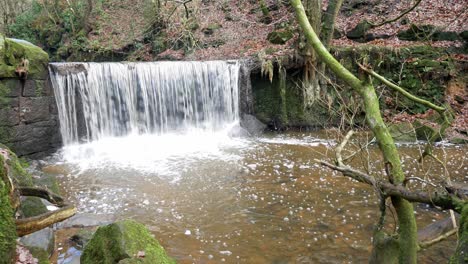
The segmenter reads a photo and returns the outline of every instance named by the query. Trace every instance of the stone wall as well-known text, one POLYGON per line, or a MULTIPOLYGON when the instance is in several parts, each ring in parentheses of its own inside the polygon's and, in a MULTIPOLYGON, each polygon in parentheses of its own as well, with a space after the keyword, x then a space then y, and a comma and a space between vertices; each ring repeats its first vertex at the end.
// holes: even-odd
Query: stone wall
POLYGON ((61 144, 61 140, 59 131, 58 116, 52 87, 48 73, 48 55, 38 47, 26 42, 6 38, 0 42, 0 142, 10 147, 19 156, 40 157, 57 149, 61 144), (15 71, 21 64, 23 59, 28 59, 29 63, 28 68, 28 74, 26 78, 19 78, 15 76, 15 71))
POLYGON ((60 146, 60 137, 58 125, 58 116, 53 91, 50 80, 46 79, 42 79, 22 80, 10 78, 0 79, 0 83, 9 90, 9 93, 5 96, 0 104, 0 142, 10 146, 15 153, 20 156, 39 156, 52 151, 60 146))

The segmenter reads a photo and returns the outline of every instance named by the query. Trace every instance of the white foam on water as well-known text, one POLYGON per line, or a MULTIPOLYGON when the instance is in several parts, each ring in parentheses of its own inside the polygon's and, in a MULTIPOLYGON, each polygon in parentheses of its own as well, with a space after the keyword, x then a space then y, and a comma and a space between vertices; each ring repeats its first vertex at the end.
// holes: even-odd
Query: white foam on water
POLYGON ((220 160, 233 160, 241 158, 236 154, 232 153, 231 149, 241 149, 246 147, 247 141, 239 138, 230 138, 224 130, 217 132, 212 132, 200 130, 191 130, 190 132, 180 133, 167 133, 162 135, 154 134, 132 134, 122 137, 108 137, 88 143, 74 144, 65 146, 61 151, 63 162, 76 166, 77 169, 82 172, 87 170, 104 168, 133 169, 147 173, 154 173, 168 175, 178 174, 184 167, 189 165, 191 161, 215 159, 220 160))

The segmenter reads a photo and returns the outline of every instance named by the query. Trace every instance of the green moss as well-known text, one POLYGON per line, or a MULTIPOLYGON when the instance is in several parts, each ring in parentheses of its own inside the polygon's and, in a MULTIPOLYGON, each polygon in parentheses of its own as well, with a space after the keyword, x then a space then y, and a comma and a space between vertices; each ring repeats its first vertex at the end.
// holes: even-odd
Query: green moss
POLYGON ((48 254, 44 249, 36 247, 28 247, 28 249, 34 257, 38 259, 38 264, 50 264, 49 258, 48 254))
POLYGON ((462 210, 460 221, 460 225, 458 233, 458 243, 456 251, 450 260, 450 263, 453 264, 468 263, 468 203, 465 203, 462 210))
POLYGON ((291 31, 287 30, 280 30, 278 31, 274 31, 269 33, 267 37, 268 41, 274 44, 284 45, 282 44, 284 44, 293 37, 293 33, 291 31))
POLYGON ((332 117, 332 113, 320 103, 318 101, 314 106, 307 108, 304 107, 304 93, 299 85, 301 73, 294 76, 288 74, 274 73, 272 83, 267 78, 263 78, 259 75, 252 75, 252 89, 254 97, 254 115, 263 123, 268 124, 270 128, 281 130, 290 127, 318 127, 335 124, 336 120, 332 117))
MULTIPOLYGON (((333 47, 332 51, 343 64, 355 74, 359 74, 359 70, 355 62, 367 58, 373 69, 381 75, 404 88, 411 93, 422 98, 438 104, 442 104, 447 80, 451 76, 455 74, 457 70, 462 68, 452 62, 446 55, 446 51, 442 49, 428 46, 418 46, 403 48, 376 47, 363 45, 358 47, 333 47)), ((381 98, 381 106, 385 109, 392 109, 399 112, 404 111, 412 113, 422 113, 428 110, 427 107, 423 106, 397 94, 396 92, 388 89, 383 89, 381 98), (391 98, 391 101, 386 102, 384 98, 391 98)))
MULTIPOLYGON (((22 59, 28 59, 29 65, 28 77, 30 78, 45 79, 47 75, 49 58, 47 53, 40 48, 28 42, 5 38, 0 44, 0 77, 5 78, 15 78, 16 76, 15 71, 17 66, 20 65, 22 59)), ((0 40, 4 37, 0 35, 0 40)))
MULTIPOLYGON (((438 131, 437 129, 427 124, 421 122, 417 120, 414 122, 414 126, 416 133, 416 135, 419 140, 429 140, 432 136, 432 135, 438 131)), ((435 141, 439 141, 442 139, 443 135, 438 135, 436 139, 435 137, 435 141)))
POLYGON ((98 229, 93 237, 86 246, 80 259, 82 264, 95 263, 109 264, 114 263, 119 263, 119 261, 125 260, 124 263, 142 263, 151 263, 158 264, 175 263, 175 261, 168 257, 163 248, 144 226, 132 220, 126 220, 98 228, 98 229), (141 251, 145 252, 145 257, 140 260, 136 260, 136 254, 141 251))
POLYGON ((40 198, 34 197, 26 197, 26 198, 22 200, 20 205, 20 209, 23 214, 24 217, 30 217, 37 216, 44 213, 48 212, 47 208, 43 203, 40 198))
POLYGON ((364 20, 355 25, 357 26, 347 33, 347 37, 351 39, 363 39, 368 30, 372 27, 370 23, 366 20, 364 20))
POLYGON ((399 245, 398 240, 388 235, 381 231, 378 231, 374 236, 373 249, 371 257, 369 263, 390 264, 394 264, 398 263, 399 249, 399 245))
POLYGON ((15 253, 16 245, 16 240, 17 236, 16 232, 16 228, 14 220, 14 211, 12 207, 10 202, 8 185, 4 181, 6 178, 6 171, 3 165, 4 163, 4 158, 0 154, 0 257, 1 255, 0 262, 2 264, 7 264, 12 263, 12 259, 15 253))
POLYGON ((16 186, 28 186, 30 187, 33 186, 33 182, 32 177, 23 167, 21 163, 21 160, 6 146, 0 143, 0 149, 4 149, 8 151, 9 161, 8 159, 7 163, 10 169, 10 176, 13 180, 16 186))

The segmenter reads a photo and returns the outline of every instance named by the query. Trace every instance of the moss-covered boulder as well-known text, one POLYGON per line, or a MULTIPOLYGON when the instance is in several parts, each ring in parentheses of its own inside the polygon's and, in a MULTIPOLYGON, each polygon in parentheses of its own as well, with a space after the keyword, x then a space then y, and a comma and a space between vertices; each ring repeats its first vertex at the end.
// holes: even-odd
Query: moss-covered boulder
POLYGON ((4 38, 4 36, 0 34, 0 78, 16 78, 16 68, 21 65, 23 59, 27 59, 29 61, 28 72, 28 78, 41 79, 46 79, 48 68, 49 57, 47 53, 37 46, 36 46, 29 42, 23 40, 8 38, 4 38))
POLYGON ((414 123, 417 139, 422 140, 426 140, 426 141, 430 140, 433 134, 437 135, 435 136, 437 137, 433 140, 437 142, 441 140, 445 136, 437 133, 440 129, 436 125, 428 122, 420 121, 416 120, 414 123))
POLYGON ((293 33, 291 31, 287 30, 281 30, 277 31, 274 31, 269 33, 267 37, 268 41, 272 43, 273 44, 277 44, 282 45, 284 44, 293 37, 293 33))
POLYGON ((366 34, 368 30, 372 28, 372 25, 366 20, 362 20, 364 21, 359 22, 351 31, 347 32, 346 36, 350 39, 356 40, 359 39, 363 39, 366 34))
POLYGON ((175 261, 168 256, 163 248, 145 227, 145 226, 132 220, 125 220, 98 228, 92 239, 87 244, 80 259, 82 264, 95 264, 100 263, 104 264, 125 263, 143 263, 160 264, 175 263, 175 261))
POLYGON ((401 123, 391 124, 389 127, 389 131, 395 141, 400 142, 415 142, 417 139, 415 130, 411 123, 407 122, 403 122, 401 123))
POLYGON ((13 258, 15 254, 17 233, 14 218, 14 210, 11 204, 10 199, 10 189, 9 184, 5 181, 8 181, 8 178, 5 158, 3 154, 0 154, 0 257, 0 263, 12 263, 13 258))

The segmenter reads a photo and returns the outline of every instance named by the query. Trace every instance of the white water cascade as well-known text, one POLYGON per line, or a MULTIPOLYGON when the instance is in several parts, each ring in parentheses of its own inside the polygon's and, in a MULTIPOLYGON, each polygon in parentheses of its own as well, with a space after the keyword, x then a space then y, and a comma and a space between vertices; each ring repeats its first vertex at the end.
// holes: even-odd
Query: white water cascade
POLYGON ((212 61, 208 62, 158 62, 134 63, 51 63, 51 79, 55 93, 64 148, 63 154, 67 162, 75 162, 86 167, 102 166, 102 163, 110 163, 138 169, 157 162, 161 163, 161 159, 176 155, 181 156, 191 153, 219 151, 219 144, 225 144, 229 128, 238 123, 239 113, 239 63, 235 61, 212 61), (67 69, 80 68, 77 71, 67 69))
MULTIPOLYGON (((75 143, 80 140, 91 141, 111 136, 122 136, 134 133, 141 134, 161 134, 194 128, 216 131, 237 120, 239 115, 238 102, 238 86, 239 66, 237 62, 213 61, 209 62, 163 62, 141 63, 84 63, 85 71, 63 75, 52 71, 52 81, 55 90, 61 128, 61 132, 65 145, 75 143), (86 132, 85 135, 79 135, 78 108, 81 108, 86 132)), ((52 64, 57 68, 61 64, 52 64)))

